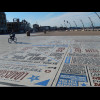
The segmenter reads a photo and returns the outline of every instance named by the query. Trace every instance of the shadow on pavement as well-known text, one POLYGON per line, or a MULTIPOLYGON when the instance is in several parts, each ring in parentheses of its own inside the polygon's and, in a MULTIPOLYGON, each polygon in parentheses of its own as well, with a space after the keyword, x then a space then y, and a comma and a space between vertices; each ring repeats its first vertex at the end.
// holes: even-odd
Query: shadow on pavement
POLYGON ((20 42, 16 42, 16 44, 30 44, 32 43, 20 42))

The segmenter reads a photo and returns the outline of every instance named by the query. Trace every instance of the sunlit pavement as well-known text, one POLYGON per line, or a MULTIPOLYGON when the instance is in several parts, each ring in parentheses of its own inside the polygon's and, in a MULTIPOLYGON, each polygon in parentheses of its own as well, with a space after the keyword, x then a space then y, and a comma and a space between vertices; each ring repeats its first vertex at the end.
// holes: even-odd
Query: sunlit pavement
POLYGON ((22 86, 27 87, 81 87, 85 86, 84 87, 88 86, 89 87, 100 86, 100 37, 98 36, 37 36, 33 35, 28 37, 26 34, 18 34, 16 35, 17 39, 17 43, 8 43, 8 41, 9 35, 0 35, 0 86, 7 87, 19 86, 22 87, 22 86))

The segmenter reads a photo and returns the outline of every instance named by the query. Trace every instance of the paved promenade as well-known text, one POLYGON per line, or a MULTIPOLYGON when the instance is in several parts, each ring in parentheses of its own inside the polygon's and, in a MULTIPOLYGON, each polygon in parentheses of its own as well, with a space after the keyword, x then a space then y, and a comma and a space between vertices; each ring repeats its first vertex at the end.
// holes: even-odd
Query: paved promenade
POLYGON ((100 86, 100 36, 97 35, 93 36, 35 36, 35 34, 30 36, 31 37, 27 37, 26 34, 18 34, 16 35, 17 39, 17 43, 8 44, 8 35, 0 35, 0 87, 11 87, 15 86, 20 87, 18 86, 31 87, 84 87, 82 86, 89 87, 100 86))

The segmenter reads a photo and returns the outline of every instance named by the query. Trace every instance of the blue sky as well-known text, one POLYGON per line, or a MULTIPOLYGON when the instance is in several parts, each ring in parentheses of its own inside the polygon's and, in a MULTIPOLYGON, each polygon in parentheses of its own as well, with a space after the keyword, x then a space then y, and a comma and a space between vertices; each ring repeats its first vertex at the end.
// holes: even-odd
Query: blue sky
MULTIPOLYGON (((61 23, 64 27, 65 25, 66 24, 67 27, 69 27, 69 25, 70 24, 66 23, 64 24, 64 20, 67 21, 69 21, 71 24, 71 26, 75 26, 74 22, 73 22, 74 20, 79 27, 83 25, 82 24, 80 21, 81 18, 85 26, 91 26, 91 24, 88 18, 89 17, 91 17, 91 19, 93 22, 94 26, 100 26, 100 20, 94 12, 6 12, 5 11, 6 15, 8 21, 13 21, 13 18, 19 18, 20 20, 20 21, 24 19, 25 19, 33 25, 33 24, 37 23, 42 26, 48 25, 53 26, 61 26, 61 23)), ((100 12, 96 12, 99 14, 100 16, 100 12)))

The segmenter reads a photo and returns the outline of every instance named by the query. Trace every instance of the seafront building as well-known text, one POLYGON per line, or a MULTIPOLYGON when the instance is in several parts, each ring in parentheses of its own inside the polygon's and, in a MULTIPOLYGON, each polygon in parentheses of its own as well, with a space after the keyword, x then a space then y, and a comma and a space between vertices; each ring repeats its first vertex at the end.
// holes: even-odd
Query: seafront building
POLYGON ((31 30, 30 23, 25 20, 25 19, 21 21, 20 20, 19 18, 13 18, 13 21, 11 22, 7 21, 5 12, 0 12, 0 34, 4 33, 8 33, 12 31, 13 30, 16 32, 20 32, 18 33, 22 32, 26 32, 27 30, 31 30))
POLYGON ((29 23, 25 20, 20 21, 19 18, 15 18, 14 17, 13 22, 7 22, 7 29, 9 33, 10 31, 11 33, 12 29, 16 32, 27 32, 25 31, 32 29, 30 27, 30 23, 29 23))
POLYGON ((7 31, 7 25, 6 18, 6 14, 4 12, 0 12, 0 33, 6 33, 7 31))

